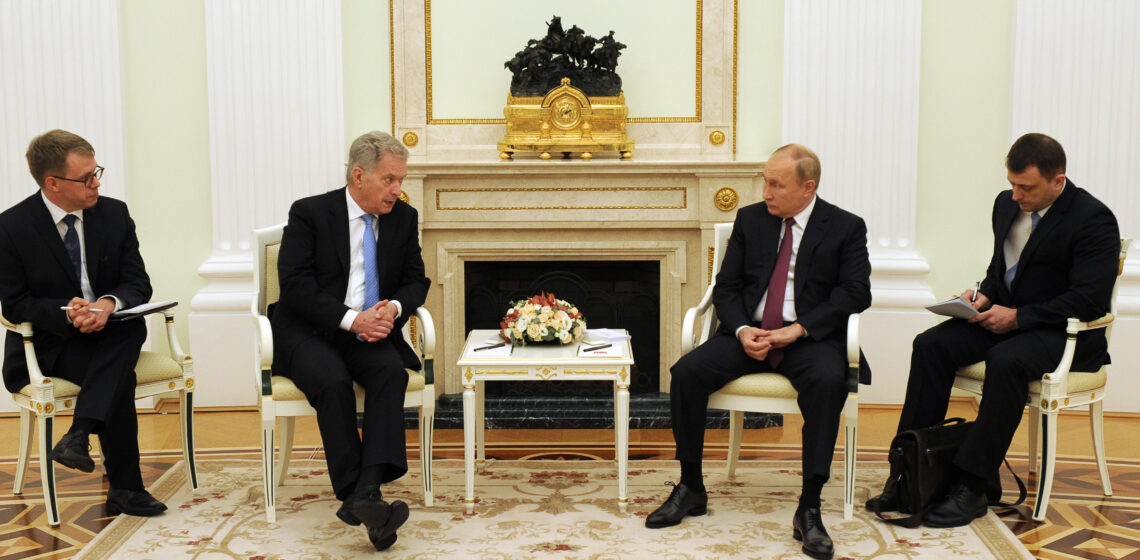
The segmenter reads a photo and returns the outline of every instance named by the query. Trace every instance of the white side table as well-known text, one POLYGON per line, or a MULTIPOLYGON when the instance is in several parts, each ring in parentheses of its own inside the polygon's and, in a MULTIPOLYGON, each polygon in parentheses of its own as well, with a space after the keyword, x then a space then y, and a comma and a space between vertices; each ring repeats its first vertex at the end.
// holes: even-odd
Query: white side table
POLYGON ((621 357, 578 357, 579 343, 564 345, 536 344, 511 348, 508 355, 503 351, 474 351, 498 333, 494 330, 473 330, 469 335, 457 363, 463 384, 464 434, 464 449, 466 488, 465 502, 467 513, 474 511, 474 481, 476 458, 476 439, 478 439, 478 458, 481 466, 485 458, 483 400, 483 381, 547 381, 554 380, 613 381, 615 396, 615 452, 618 469, 618 502, 621 512, 627 508, 627 488, 630 368, 634 364, 629 339, 611 343, 622 350, 621 357))

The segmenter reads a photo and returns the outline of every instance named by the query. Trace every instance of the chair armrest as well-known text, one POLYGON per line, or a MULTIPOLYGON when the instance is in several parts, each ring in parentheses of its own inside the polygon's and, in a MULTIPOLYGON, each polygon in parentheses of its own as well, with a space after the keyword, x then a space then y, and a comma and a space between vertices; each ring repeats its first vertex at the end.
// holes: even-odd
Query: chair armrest
POLYGON ((36 387, 46 383, 50 383, 50 379, 44 376, 40 367, 35 353, 33 341, 33 326, 31 322, 12 323, 0 313, 0 322, 7 329, 17 333, 22 337, 24 343, 25 359, 29 376, 29 383, 36 387))
POLYGON ((860 372, 860 350, 859 339, 860 315, 856 313, 849 316, 847 330, 847 356, 848 364, 846 381, 849 394, 858 392, 860 372))
POLYGON ((713 316, 709 312, 712 307, 712 300, 713 286, 710 285, 699 303, 686 311, 683 321, 681 337, 681 352, 683 356, 708 339, 712 329, 713 316), (702 317, 706 318, 698 331, 698 322, 702 317))
POLYGON ((1041 380, 1041 398, 1048 399, 1065 396, 1068 392, 1068 376, 1074 356, 1078 333, 1086 331, 1104 328, 1111 326, 1115 318, 1111 312, 1093 321, 1084 322, 1072 317, 1068 318, 1066 329, 1067 337, 1062 357, 1056 369, 1044 375, 1041 380))
POLYGON ((271 325, 268 318, 263 315, 254 315, 255 328, 257 335, 256 339, 257 345, 256 349, 259 368, 255 375, 255 383, 259 394, 263 397, 272 397, 271 369, 273 358, 273 342, 271 325))
POLYGON ((165 331, 171 355, 176 362, 183 363, 191 360, 190 356, 184 352, 176 333, 174 315, 172 311, 168 310, 163 312, 165 327, 165 331))
POLYGON ((418 347, 422 355, 434 354, 436 334, 434 322, 431 314, 425 307, 417 307, 415 315, 420 324, 417 334, 417 340, 411 342, 418 347))
POLYGON ((423 371, 425 378, 425 385, 430 385, 434 384, 434 353, 436 333, 434 322, 430 313, 427 309, 423 307, 416 308, 416 317, 420 324, 417 333, 417 340, 412 342, 419 347, 423 364, 423 371))

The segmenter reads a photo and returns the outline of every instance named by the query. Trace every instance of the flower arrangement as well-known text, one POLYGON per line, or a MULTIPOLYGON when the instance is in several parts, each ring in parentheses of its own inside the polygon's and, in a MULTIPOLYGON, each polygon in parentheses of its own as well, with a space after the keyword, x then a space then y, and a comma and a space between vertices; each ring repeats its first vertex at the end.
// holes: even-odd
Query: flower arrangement
POLYGON ((576 307, 564 300, 556 299, 553 294, 544 292, 528 299, 514 301, 506 313, 500 324, 501 328, 500 334, 514 344, 522 346, 530 342, 557 342, 565 344, 581 340, 586 330, 586 320, 576 307))

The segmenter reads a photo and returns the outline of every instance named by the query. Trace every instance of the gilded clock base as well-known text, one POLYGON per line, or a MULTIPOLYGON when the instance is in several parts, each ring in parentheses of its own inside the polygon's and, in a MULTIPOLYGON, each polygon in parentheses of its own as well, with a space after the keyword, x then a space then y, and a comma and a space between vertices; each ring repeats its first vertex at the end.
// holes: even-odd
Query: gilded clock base
POLYGON ((517 152, 538 152, 541 159, 549 159, 552 152, 575 153, 587 161, 600 152, 618 152, 624 160, 631 158, 634 145, 626 135, 626 122, 628 114, 623 93, 616 97, 588 97, 581 90, 570 85, 570 78, 562 78, 562 85, 553 89, 543 97, 515 97, 508 95, 508 103, 504 110, 507 132, 497 147, 501 153, 513 154, 517 152))

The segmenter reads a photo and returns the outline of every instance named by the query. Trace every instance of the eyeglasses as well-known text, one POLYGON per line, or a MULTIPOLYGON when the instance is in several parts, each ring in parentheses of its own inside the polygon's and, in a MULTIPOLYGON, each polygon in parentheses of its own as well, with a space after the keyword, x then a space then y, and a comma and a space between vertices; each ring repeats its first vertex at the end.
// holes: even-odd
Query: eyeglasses
POLYGON ((82 179, 74 179, 52 175, 51 177, 58 179, 72 182, 83 183, 86 187, 91 188, 96 180, 100 180, 105 169, 101 166, 97 166, 94 171, 82 179))

